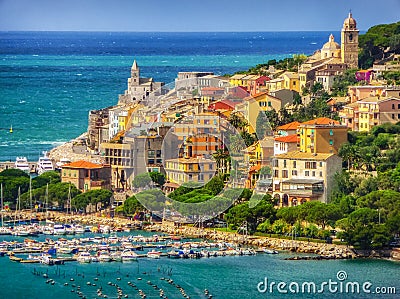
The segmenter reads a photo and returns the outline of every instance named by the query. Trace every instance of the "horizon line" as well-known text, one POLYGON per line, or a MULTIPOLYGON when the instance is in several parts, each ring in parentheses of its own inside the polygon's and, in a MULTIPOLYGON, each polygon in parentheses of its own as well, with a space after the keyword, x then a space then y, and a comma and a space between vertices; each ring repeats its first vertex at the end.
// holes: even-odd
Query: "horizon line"
MULTIPOLYGON (((266 33, 287 32, 341 32, 341 30, 280 30, 272 31, 274 30, 256 31, 121 31, 113 30, 109 31, 95 30, 0 30, 1 33, 18 32, 63 32, 67 33, 71 32, 76 33, 82 32, 80 33, 266 33)), ((366 32, 366 30, 358 29, 360 33, 361 32, 366 32)))

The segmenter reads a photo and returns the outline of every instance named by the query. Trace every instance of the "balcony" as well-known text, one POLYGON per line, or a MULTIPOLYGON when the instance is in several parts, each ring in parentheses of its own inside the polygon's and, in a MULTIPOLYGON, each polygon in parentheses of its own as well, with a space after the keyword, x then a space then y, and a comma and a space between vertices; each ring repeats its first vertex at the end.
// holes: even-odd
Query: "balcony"
POLYGON ((101 187, 105 185, 105 181, 103 180, 95 180, 97 181, 92 181, 91 180, 90 185, 93 189, 93 187, 101 187))
POLYGON ((320 195, 323 194, 324 190, 324 186, 323 181, 319 180, 297 179, 290 179, 292 180, 287 180, 283 182, 282 183, 282 192, 287 194, 290 196, 303 196, 307 197, 320 195))

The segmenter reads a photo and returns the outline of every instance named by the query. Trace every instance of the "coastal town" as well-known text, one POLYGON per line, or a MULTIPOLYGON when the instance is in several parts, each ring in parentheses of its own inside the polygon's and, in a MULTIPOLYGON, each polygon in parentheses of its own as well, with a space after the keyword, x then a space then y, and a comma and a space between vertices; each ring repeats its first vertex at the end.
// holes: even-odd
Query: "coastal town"
MULTIPOLYGON (((355 18, 350 13, 342 23, 340 44, 330 35, 324 45, 310 56, 298 55, 286 60, 286 68, 273 61, 259 67, 256 72, 245 72, 227 76, 216 75, 212 72, 179 72, 174 83, 168 84, 141 76, 140 61, 133 61, 125 92, 119 96, 116 105, 88 112, 88 131, 73 140, 51 150, 37 163, 28 162, 24 157, 18 157, 15 163, 0 162, 0 166, 6 171, 15 168, 40 175, 55 170, 59 172, 60 182, 75 187, 71 195, 71 186, 64 191, 65 199, 57 202, 54 195, 51 208, 81 215, 93 213, 108 220, 120 214, 138 220, 146 220, 143 210, 150 210, 161 221, 165 219, 172 223, 171 233, 189 234, 178 230, 180 223, 193 223, 199 227, 213 226, 220 221, 240 236, 245 231, 296 236, 307 229, 315 231, 303 235, 308 239, 318 237, 330 244, 334 238, 341 246, 334 258, 352 258, 358 255, 343 245, 344 240, 361 249, 372 249, 358 240, 354 241, 349 236, 337 237, 333 222, 348 218, 338 212, 348 198, 343 186, 349 183, 362 185, 361 181, 378 181, 381 173, 392 168, 398 172, 398 165, 378 169, 376 160, 366 160, 372 153, 356 156, 355 141, 371 134, 381 139, 373 149, 382 156, 399 145, 399 139, 388 134, 397 129, 400 118, 400 89, 396 82, 385 78, 385 73, 400 71, 400 55, 393 52, 377 60, 368 69, 359 69, 359 32, 355 18), (261 209, 265 203, 273 208, 275 212, 264 212, 254 220, 241 216, 240 208, 252 202, 261 209), (335 211, 321 219, 310 214, 303 217, 289 216, 285 211, 299 211, 303 205, 310 211, 319 208, 322 203, 324 211, 335 211), (83 196, 100 190, 110 192, 109 201, 90 201, 83 196), (208 208, 195 206, 215 198, 221 201, 208 208), (338 87, 349 75, 353 80, 338 93, 338 87), (221 180, 223 187, 212 187, 216 180, 221 180), (301 220, 315 224, 304 228, 301 220), (279 220, 283 225, 281 231, 275 225, 279 220), (131 208, 133 197, 140 202, 131 208), (180 207, 182 202, 194 207, 180 207), (244 195, 243 190, 249 190, 250 196, 244 195), (188 194, 184 200, 179 197, 188 194), (335 198, 337 206, 332 205, 335 198)), ((29 209, 44 218, 43 208, 49 209, 49 186, 42 185, 40 194, 32 196, 31 185, 26 185, 24 198, 9 204, 16 210, 23 201, 25 211, 29 209)), ((399 201, 394 199, 384 208, 375 203, 369 206, 358 204, 373 211, 377 227, 384 221, 394 221, 400 216, 390 214, 389 204, 397 207, 399 201)), ((399 224, 388 227, 379 237, 379 247, 398 246, 399 224)), ((285 249, 285 242, 256 239, 252 245, 247 239, 243 244, 285 249)), ((388 183, 385 188, 364 187, 369 192, 359 191, 360 197, 394 187, 388 183)), ((346 205, 349 215, 355 212, 354 203, 346 205)), ((386 255, 398 258, 399 253, 394 249, 386 255)), ((355 230, 348 224, 343 224, 342 231, 355 230)), ((308 252, 320 253, 321 246, 317 246, 308 252)), ((12 222, 12 212, 4 210, 12 222)), ((308 246, 295 246, 300 251, 308 246)))

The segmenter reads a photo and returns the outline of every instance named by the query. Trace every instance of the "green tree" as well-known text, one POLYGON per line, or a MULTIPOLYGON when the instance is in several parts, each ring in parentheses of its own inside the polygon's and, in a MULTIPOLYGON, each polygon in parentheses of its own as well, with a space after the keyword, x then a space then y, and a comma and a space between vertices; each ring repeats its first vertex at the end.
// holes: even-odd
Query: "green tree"
POLYGON ((162 187, 165 183, 165 175, 159 172, 149 172, 149 175, 153 182, 157 184, 157 185, 162 187))
POLYGON ((146 187, 150 185, 152 181, 152 179, 149 174, 150 173, 144 172, 146 173, 142 173, 135 176, 133 181, 132 183, 133 187, 138 188, 142 188, 146 187))

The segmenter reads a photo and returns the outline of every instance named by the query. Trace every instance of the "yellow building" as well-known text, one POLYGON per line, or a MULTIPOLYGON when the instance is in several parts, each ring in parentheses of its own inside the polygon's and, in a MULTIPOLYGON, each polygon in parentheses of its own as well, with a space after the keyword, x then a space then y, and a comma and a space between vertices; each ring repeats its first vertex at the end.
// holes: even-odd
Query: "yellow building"
POLYGON ((285 154, 276 155, 273 165, 273 197, 277 199, 280 207, 289 206, 295 206, 311 200, 318 200, 327 203, 334 183, 334 177, 337 171, 341 171, 342 165, 342 159, 336 155, 331 153, 317 153, 317 154, 306 152, 293 151, 285 154))
POLYGON ((236 74, 229 78, 229 82, 231 86, 244 86, 243 80, 241 80, 247 76, 246 74, 236 74))
POLYGON ((324 118, 319 118, 302 123, 298 127, 298 132, 300 143, 300 151, 304 153, 332 153, 337 154, 340 147, 343 143, 347 141, 347 133, 348 129, 345 125, 341 125, 338 121, 322 117, 324 118))
POLYGON ((205 183, 209 181, 215 174, 216 170, 216 163, 214 160, 199 157, 195 158, 182 158, 170 159, 165 161, 165 167, 166 177, 169 182, 181 185, 188 182, 194 182, 205 183))
POLYGON ((298 73, 290 72, 285 72, 285 73, 281 75, 284 81, 284 89, 287 89, 292 90, 298 92, 300 92, 300 78, 298 73))
POLYGON ((254 96, 244 98, 242 103, 235 105, 235 112, 240 112, 247 121, 248 121, 249 125, 247 130, 250 134, 255 132, 257 118, 260 111, 268 111, 274 109, 277 111, 281 110, 282 104, 281 100, 266 93, 267 92, 263 92, 254 95, 254 96))
POLYGON ((340 111, 339 115, 343 124, 355 131, 361 131, 368 132, 375 126, 386 123, 390 123, 394 124, 400 121, 400 98, 392 97, 370 96, 354 103, 349 104, 343 107, 342 111, 340 111))

